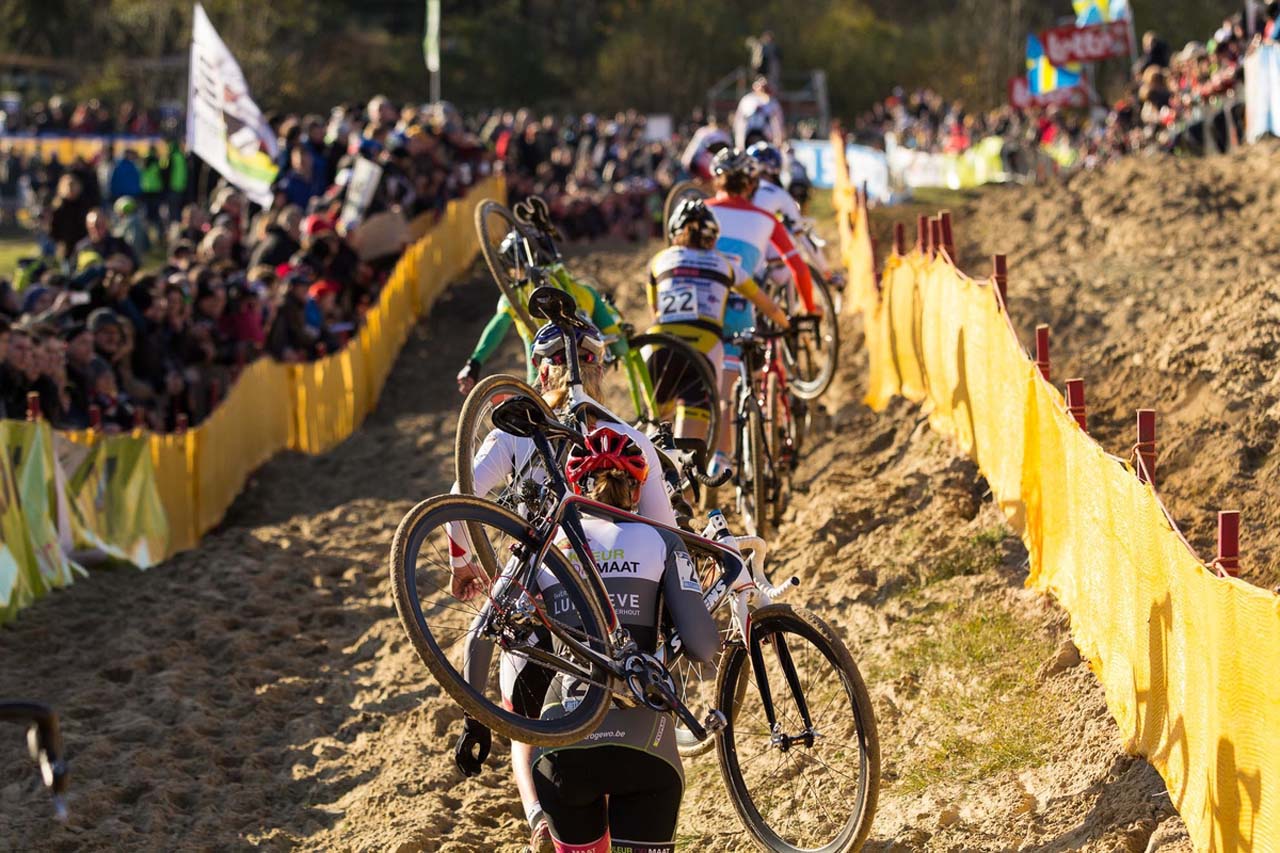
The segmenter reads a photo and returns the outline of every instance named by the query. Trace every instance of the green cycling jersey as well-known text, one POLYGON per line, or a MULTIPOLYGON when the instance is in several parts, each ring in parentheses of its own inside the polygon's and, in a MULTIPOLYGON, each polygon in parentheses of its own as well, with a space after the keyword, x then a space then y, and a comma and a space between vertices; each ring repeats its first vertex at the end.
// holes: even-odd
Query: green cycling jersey
MULTIPOLYGON (((549 283, 572 296, 581 312, 607 337, 616 337, 611 349, 615 355, 621 357, 626 352, 626 343, 619 327, 620 317, 614 308, 591 286, 577 281, 560 262, 544 269, 549 283)), ((499 300, 494 314, 483 331, 470 360, 482 366, 493 356, 514 324, 524 342, 526 353, 527 379, 532 384, 537 377, 532 358, 532 347, 537 328, 527 328, 504 294, 499 300)), ((526 308, 530 288, 526 286, 519 291, 526 308)))

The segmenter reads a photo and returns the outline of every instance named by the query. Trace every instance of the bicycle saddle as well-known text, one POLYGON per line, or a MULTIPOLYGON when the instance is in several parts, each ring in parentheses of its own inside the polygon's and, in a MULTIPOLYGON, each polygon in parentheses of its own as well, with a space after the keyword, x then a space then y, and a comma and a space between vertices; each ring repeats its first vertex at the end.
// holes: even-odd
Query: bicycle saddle
POLYGON ((529 438, 540 433, 550 438, 564 438, 580 445, 585 443, 581 433, 548 416, 538 404, 526 395, 521 394, 506 400, 493 409, 491 420, 495 427, 516 437, 529 438))
POLYGON ((529 312, 533 317, 547 320, 560 328, 568 328, 591 329, 590 325, 577 313, 577 304, 571 296, 558 288, 550 286, 539 286, 529 296, 529 312))

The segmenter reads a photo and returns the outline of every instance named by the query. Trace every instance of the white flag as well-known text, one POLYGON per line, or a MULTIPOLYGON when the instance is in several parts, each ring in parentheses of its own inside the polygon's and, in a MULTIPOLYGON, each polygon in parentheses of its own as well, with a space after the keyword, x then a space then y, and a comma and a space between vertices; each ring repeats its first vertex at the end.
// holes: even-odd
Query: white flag
POLYGON ((248 93, 247 83, 235 59, 215 30, 201 5, 197 3, 194 8, 187 124, 187 148, 258 204, 269 205, 272 199, 271 186, 277 175, 277 145, 275 135, 248 93))

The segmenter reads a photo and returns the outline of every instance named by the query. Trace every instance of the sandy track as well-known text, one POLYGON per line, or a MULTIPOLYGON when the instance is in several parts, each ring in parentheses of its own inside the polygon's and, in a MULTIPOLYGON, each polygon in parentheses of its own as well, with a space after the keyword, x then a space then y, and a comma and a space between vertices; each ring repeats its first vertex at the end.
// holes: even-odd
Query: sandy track
MULTIPOLYGON (((456 286, 413 335, 376 410, 360 433, 325 458, 281 457, 264 467, 219 530, 198 549, 149 572, 105 572, 36 605, 0 634, 0 694, 38 696, 62 709, 74 775, 71 824, 55 826, 12 737, 0 757, 0 850, 208 849, 423 850, 519 850, 523 826, 501 743, 481 777, 464 781, 452 765, 459 712, 416 660, 395 618, 385 564, 394 525, 415 500, 448 487, 457 396, 451 379, 494 302, 490 285, 456 286)), ((1091 674, 1071 661, 1060 610, 1023 588, 1025 553, 1002 529, 974 467, 928 431, 905 404, 877 417, 859 404, 863 365, 854 327, 846 328, 847 359, 796 483, 800 486, 776 543, 778 572, 798 574, 803 584, 791 601, 811 607, 838 626, 863 669, 879 713, 885 782, 871 850, 1147 850, 1184 849, 1161 782, 1144 762, 1124 756, 1091 674)), ((680 838, 690 850, 740 849, 746 840, 724 796, 713 755, 692 761, 680 838)), ((634 304, 645 248, 598 248, 574 262, 634 304)))

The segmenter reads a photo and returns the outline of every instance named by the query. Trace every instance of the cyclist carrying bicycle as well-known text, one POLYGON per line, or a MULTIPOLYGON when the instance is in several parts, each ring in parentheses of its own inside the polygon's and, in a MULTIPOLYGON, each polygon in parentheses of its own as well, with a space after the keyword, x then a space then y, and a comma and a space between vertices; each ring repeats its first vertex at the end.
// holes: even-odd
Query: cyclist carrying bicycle
POLYGON ((695 177, 704 181, 712 180, 711 165, 716 155, 723 149, 732 147, 733 138, 729 131, 719 126, 713 117, 708 124, 696 130, 681 156, 680 161, 686 172, 695 177))
MULTIPOLYGON (((535 382, 537 368, 532 353, 537 329, 526 327, 505 295, 499 298, 494 315, 485 327, 475 349, 456 378, 460 393, 467 394, 479 379, 484 364, 494 355, 513 326, 526 345, 527 380, 531 385, 535 382)), ((556 287, 572 296, 579 309, 605 335, 616 339, 610 348, 617 357, 625 355, 625 344, 619 324, 620 316, 595 288, 576 279, 559 260, 541 269, 545 276, 545 283, 556 287)), ((520 251, 520 236, 513 230, 505 237, 500 246, 501 254, 513 258, 520 251)), ((529 294, 535 285, 530 281, 516 283, 519 295, 526 308, 529 294)), ((518 266, 513 260, 512 267, 518 266)))
MULTIPOLYGON (((787 230, 772 213, 751 203, 758 181, 758 167, 755 159, 740 151, 726 149, 716 156, 712 167, 715 178, 716 196, 706 202, 720 226, 720 235, 716 243, 717 250, 754 275, 758 275, 764 265, 769 247, 776 250, 793 276, 805 311, 811 314, 816 313, 811 275, 808 267, 800 258, 787 230)), ((731 335, 745 331, 756 325, 751 303, 745 298, 731 294, 728 299, 723 326, 725 357, 722 375, 722 421, 728 418, 728 403, 738 371, 741 353, 740 348, 728 342, 731 335)), ((729 452, 718 450, 709 469, 712 476, 730 467, 729 452)))
MULTIPOLYGON (((667 227, 671 245, 651 259, 649 270, 648 299, 656 323, 647 331, 669 333, 684 340, 708 358, 718 377, 724 369, 724 319, 730 295, 745 298, 781 328, 789 325, 788 317, 740 266, 715 249, 721 228, 702 199, 684 199, 677 206, 667 227)), ((654 389, 662 403, 664 393, 676 395, 680 406, 674 430, 675 436, 708 439, 708 445, 727 456, 731 450, 732 432, 721 423, 720 436, 707 436, 706 395, 699 383, 693 382, 690 389, 654 389)), ((667 370, 663 375, 681 376, 681 370, 667 370)))
MULTIPOLYGON (((546 475, 536 463, 537 453, 533 441, 493 429, 477 450, 473 463, 476 494, 487 495, 505 482, 528 476, 540 482, 546 475)), ((545 324, 534 338, 533 359, 537 366, 536 386, 552 409, 561 410, 567 400, 569 378, 562 333, 553 324, 545 324)), ((516 712, 535 718, 540 714, 551 673, 543 667, 526 666, 527 659, 504 654, 501 660, 500 677, 504 701, 516 712)), ((513 774, 532 834, 531 848, 538 853, 549 850, 550 831, 534 787, 532 771, 533 747, 513 740, 511 751, 513 774)), ((481 593, 478 570, 465 529, 455 524, 449 530, 454 596, 466 601, 481 593)), ((455 763, 466 776, 478 775, 491 746, 491 732, 479 722, 467 718, 455 750, 455 763)), ((584 393, 598 400, 603 377, 602 362, 605 349, 602 337, 594 330, 576 331, 584 393)), ((659 478, 646 479, 633 510, 660 523, 675 526, 673 509, 659 478)), ((468 678, 483 685, 491 663, 492 645, 473 636, 464 655, 468 678)), ((657 451, 646 436, 628 425, 589 418, 590 422, 628 437, 651 467, 659 466, 657 451)), ((455 482, 452 491, 457 494, 459 487, 455 482)))
MULTIPOLYGON (((746 153, 756 161, 760 177, 757 188, 751 200, 754 205, 771 213, 782 222, 792 238, 803 260, 814 268, 826 279, 831 279, 829 265, 824 255, 806 234, 797 231, 804 219, 800 205, 782 185, 783 155, 777 148, 766 142, 758 142, 749 147, 746 153)), ((776 251, 771 248, 768 256, 770 260, 778 257, 776 251)))
MULTIPOLYGON (((675 849, 674 837, 685 778, 676 744, 674 715, 644 708, 614 706, 596 730, 576 745, 536 750, 532 775, 558 853, 604 853, 618 849, 642 853, 667 853, 675 849)), ((678 536, 642 523, 621 523, 587 517, 581 522, 592 552, 609 554, 609 561, 600 561, 601 576, 620 621, 642 652, 655 653, 665 610, 689 654, 696 661, 709 662, 721 647, 716 627, 704 604, 693 561, 678 536)), ((607 427, 597 427, 570 453, 565 476, 575 492, 626 512, 635 509, 651 469, 645 453, 627 436, 607 427)), ((589 686, 561 673, 552 680, 541 715, 545 719, 562 715, 578 702, 589 686)), ((554 578, 541 592, 553 611, 559 590, 554 578)), ((573 554, 566 541, 557 544, 565 554, 573 554)))

